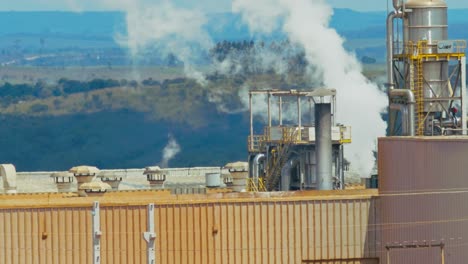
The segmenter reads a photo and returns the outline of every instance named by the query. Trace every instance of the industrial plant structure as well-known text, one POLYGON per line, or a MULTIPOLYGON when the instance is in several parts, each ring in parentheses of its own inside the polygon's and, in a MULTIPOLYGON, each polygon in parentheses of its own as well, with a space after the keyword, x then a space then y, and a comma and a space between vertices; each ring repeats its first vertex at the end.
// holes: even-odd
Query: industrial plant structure
POLYGON ((17 193, 16 171, 12 165, 0 166, 5 194, 0 195, 0 263, 272 263, 369 264, 415 263, 434 264, 465 263, 468 258, 468 162, 467 116, 465 97, 465 41, 450 41, 447 35, 447 4, 441 0, 410 0, 406 2, 393 0, 395 10, 388 15, 388 82, 390 137, 379 138, 378 147, 378 169, 379 189, 343 190, 343 145, 351 141, 351 128, 333 123, 335 90, 295 91, 251 91, 251 123, 248 143, 249 163, 231 163, 224 169, 206 170, 208 187, 202 194, 174 194, 163 185, 176 177, 170 170, 152 167, 137 171, 142 179, 148 181, 148 187, 143 190, 118 190, 131 179, 123 177, 117 172, 100 172, 98 168, 85 166, 74 167, 67 173, 55 173, 51 175, 60 193, 17 193), (262 95, 266 98, 268 123, 263 134, 257 136, 252 97, 262 95), (292 98, 297 106, 297 122, 283 119, 283 102, 292 98), (271 98, 277 99, 278 116, 273 118, 271 98), (304 123, 302 110, 304 103, 310 107, 304 123), (218 186, 223 174, 226 186, 218 186), (312 119, 312 105, 315 113, 312 119), (76 179, 78 186, 72 185, 76 179))
POLYGON ((322 190, 342 189, 344 185, 344 168, 343 147, 344 143, 351 143, 351 128, 343 125, 337 126, 335 122, 336 96, 336 90, 316 89, 312 91, 304 91, 254 90, 249 92, 250 126, 250 134, 248 141, 251 190, 262 190, 262 186, 271 191, 278 190, 286 191, 293 190, 309 190, 313 189, 322 190), (266 98, 268 124, 264 128, 262 135, 254 135, 254 114, 252 102, 253 96, 262 96, 266 98), (283 107, 284 103, 295 104, 297 112, 296 122, 285 123, 283 119, 283 107), (276 117, 277 123, 273 124, 272 100, 278 110, 276 117), (303 123, 304 111, 307 118, 310 123, 303 123), (305 112, 302 107, 303 102, 308 106, 305 112), (311 117, 315 111, 315 118, 311 117))

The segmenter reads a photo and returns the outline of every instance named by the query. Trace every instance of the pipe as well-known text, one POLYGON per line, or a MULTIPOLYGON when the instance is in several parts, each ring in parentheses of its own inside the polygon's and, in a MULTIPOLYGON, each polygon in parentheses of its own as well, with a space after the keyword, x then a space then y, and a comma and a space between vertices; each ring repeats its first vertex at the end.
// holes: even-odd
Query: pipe
POLYGON ((399 0, 393 0, 393 5, 394 9, 398 11, 399 9, 400 11, 401 6, 399 2, 401 1, 399 0))
POLYGON ((254 180, 257 185, 258 183, 258 179, 260 174, 259 167, 260 161, 261 159, 265 159, 265 154, 260 153, 255 156, 253 162, 253 173, 252 177, 254 180))
POLYGON ((340 178, 341 186, 340 186, 343 191, 345 189, 345 185, 344 168, 344 149, 343 145, 340 145, 339 149, 340 169, 340 178))
MULTIPOLYGON (((414 94, 411 90, 407 89, 393 89, 389 90, 389 97, 391 102, 393 98, 402 97, 406 98, 406 105, 408 113, 407 115, 406 122, 408 129, 408 136, 414 136, 415 134, 415 104, 416 102, 414 94)), ((391 109, 392 105, 396 105, 391 103, 389 107, 391 111, 391 109)))
POLYGON ((252 100, 252 95, 250 92, 249 97, 249 101, 250 119, 250 139, 251 145, 249 151, 253 150, 254 143, 253 126, 253 117, 252 100))
POLYGON ((468 120, 467 115, 467 104, 466 99, 467 101, 466 86, 466 57, 462 57, 460 61, 461 65, 461 94, 460 94, 462 98, 461 101, 461 111, 462 116, 461 120, 462 126, 462 133, 463 135, 467 135, 467 124, 468 120))
POLYGON ((331 103, 320 103, 315 105, 315 123, 316 145, 316 173, 318 181, 318 190, 333 190, 332 160, 332 156, 331 117, 331 103))
POLYGON ((393 28, 394 23, 394 19, 401 18, 403 17, 403 13, 398 11, 393 11, 388 14, 387 21, 387 79, 389 87, 389 89, 394 89, 395 87, 393 72, 393 55, 394 49, 393 45, 394 27, 393 28))
POLYGON ((400 104, 390 104, 390 110, 400 111, 402 115, 401 120, 402 118, 402 134, 403 136, 407 136, 408 134, 408 113, 406 105, 400 104))
POLYGON ((290 190, 291 180, 291 170, 296 166, 299 161, 299 157, 296 156, 296 157, 290 159, 283 167, 281 171, 281 191, 288 191, 290 190))

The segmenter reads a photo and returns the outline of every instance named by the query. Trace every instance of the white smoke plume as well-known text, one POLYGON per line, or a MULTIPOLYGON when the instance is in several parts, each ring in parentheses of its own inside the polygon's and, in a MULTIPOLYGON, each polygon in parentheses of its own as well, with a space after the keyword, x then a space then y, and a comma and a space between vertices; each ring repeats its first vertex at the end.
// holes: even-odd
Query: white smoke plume
POLYGON ((163 168, 167 168, 169 165, 169 161, 173 159, 181 150, 180 146, 172 134, 168 134, 169 140, 167 144, 164 148, 163 151, 163 156, 160 165, 163 168))
MULTIPOLYGON (((173 55, 184 64, 184 69, 185 73, 188 77, 193 78, 203 85, 206 81, 203 73, 194 67, 195 62, 201 53, 200 50, 209 50, 213 44, 208 34, 203 28, 207 21, 205 14, 197 9, 191 10, 182 8, 175 5, 172 1, 166 0, 156 0, 152 1, 142 0, 97 0, 94 4, 109 9, 125 11, 126 19, 126 32, 116 35, 117 42, 122 46, 128 48, 133 60, 137 61, 142 58, 146 58, 149 51, 157 51, 159 55, 168 57, 173 55)), ((75 10, 79 11, 82 4, 77 0, 67 0, 68 5, 75 10)))
POLYGON ((335 30, 329 27, 329 21, 333 12, 331 7, 322 0, 258 0, 254 1, 246 0, 233 0, 233 10, 241 14, 244 20, 252 30, 268 33, 273 31, 279 26, 288 36, 292 42, 303 46, 307 60, 314 68, 314 78, 319 78, 325 87, 337 89, 337 122, 351 125, 353 130, 353 142, 346 150, 346 155, 352 166, 364 176, 370 175, 374 162, 373 152, 376 138, 385 135, 386 124, 381 118, 380 114, 387 104, 386 96, 378 90, 376 86, 368 81, 361 73, 361 67, 354 55, 348 53, 343 47, 344 40, 339 36, 335 30))

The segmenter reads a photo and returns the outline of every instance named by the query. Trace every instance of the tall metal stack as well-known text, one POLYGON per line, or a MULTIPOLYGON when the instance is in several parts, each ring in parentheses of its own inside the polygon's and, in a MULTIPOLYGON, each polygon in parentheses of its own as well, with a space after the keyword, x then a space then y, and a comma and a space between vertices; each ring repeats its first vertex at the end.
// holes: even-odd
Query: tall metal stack
POLYGON ((465 56, 466 40, 448 40, 447 11, 447 4, 442 0, 410 0, 406 2, 394 0, 393 5, 395 10, 388 15, 387 24, 387 58, 389 97, 389 119, 390 135, 419 136, 466 134, 466 61, 465 56))
POLYGON ((331 103, 315 103, 315 114, 316 152, 316 159, 317 169, 316 167, 318 182, 318 190, 333 190, 332 159, 332 141, 331 132, 332 128, 331 115, 331 103))

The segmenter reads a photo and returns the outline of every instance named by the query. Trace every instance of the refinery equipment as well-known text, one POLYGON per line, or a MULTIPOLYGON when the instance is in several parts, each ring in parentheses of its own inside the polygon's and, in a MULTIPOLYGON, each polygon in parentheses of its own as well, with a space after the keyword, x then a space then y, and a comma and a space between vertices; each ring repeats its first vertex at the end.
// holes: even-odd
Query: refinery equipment
POLYGON ((313 91, 305 91, 253 90, 249 92, 250 112, 250 134, 248 139, 249 159, 249 172, 250 191, 292 190, 318 189, 323 190, 342 189, 344 185, 344 169, 343 144, 351 142, 351 127, 335 124, 335 102, 336 90, 318 89, 313 91), (254 135, 254 112, 252 107, 253 96, 265 96, 266 100, 268 124, 264 129, 264 133, 260 135, 254 135), (297 112, 296 121, 292 122, 284 118, 284 106, 292 104, 296 105, 297 112), (272 101, 277 102, 278 113, 275 119, 277 123, 273 125, 272 101), (304 104, 308 106, 308 112, 302 110, 304 104), (315 118, 311 117, 315 108, 315 118), (309 122, 304 124, 304 119, 309 122))
POLYGON ((454 135, 467 134, 466 89, 466 60, 465 56, 466 40, 450 40, 448 36, 447 13, 447 6, 444 0, 410 0, 406 2, 397 0, 393 0, 394 11, 389 14, 387 20, 387 64, 389 104, 389 135, 415 136, 454 135))

